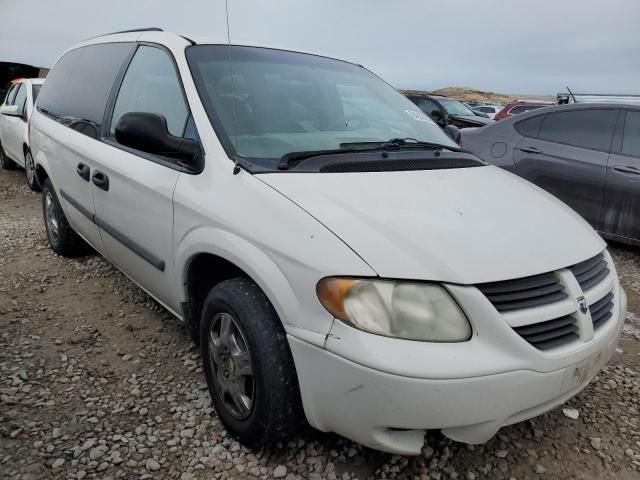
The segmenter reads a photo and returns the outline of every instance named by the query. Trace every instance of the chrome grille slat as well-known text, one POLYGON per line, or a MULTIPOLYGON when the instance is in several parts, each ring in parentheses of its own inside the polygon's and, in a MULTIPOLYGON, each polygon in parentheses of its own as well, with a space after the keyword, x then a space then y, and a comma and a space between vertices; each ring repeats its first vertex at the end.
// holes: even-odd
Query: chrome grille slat
POLYGON ((561 300, 567 296, 562 287, 553 273, 543 274, 519 279, 488 283, 477 285, 477 287, 487 298, 494 306, 500 312, 529 308, 550 303, 561 300))
POLYGON ((612 315, 613 315, 611 311, 607 311, 604 315, 598 318, 597 320, 593 320, 594 329, 596 329, 603 325, 608 319, 612 317, 612 315))
POLYGON ((590 259, 572 266, 569 269, 575 276, 583 291, 585 291, 597 284, 607 276, 610 271, 608 268, 603 254, 602 253, 590 259))
POLYGON ((575 318, 569 316, 565 316, 560 318, 521 327, 515 327, 514 331, 519 334, 522 338, 536 348, 543 350, 570 342, 578 338, 578 330, 575 318))
POLYGON ((519 335, 524 336, 545 332, 570 325, 574 323, 575 319, 569 316, 565 316, 557 319, 547 321, 521 327, 513 328, 519 335))
POLYGON ((546 350, 551 348, 569 343, 579 338, 579 336, 575 333, 570 333, 570 334, 560 337, 555 338, 544 342, 533 344, 533 346, 541 350, 546 350))
POLYGON ((601 299, 593 303, 590 307, 591 315, 593 324, 595 329, 596 329, 603 325, 608 319, 612 317, 613 302, 614 294, 610 292, 601 299))

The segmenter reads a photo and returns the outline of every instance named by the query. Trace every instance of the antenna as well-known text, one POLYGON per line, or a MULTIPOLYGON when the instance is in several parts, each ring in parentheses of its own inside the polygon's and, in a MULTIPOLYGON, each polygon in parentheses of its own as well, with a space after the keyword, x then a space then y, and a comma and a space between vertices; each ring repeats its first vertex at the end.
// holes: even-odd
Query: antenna
POLYGON ((568 86, 566 87, 569 93, 573 99, 574 101, 574 103, 578 103, 576 98, 575 96, 568 86))
MULTIPOLYGON (((232 102, 232 109, 235 126, 234 156, 235 156, 234 162, 233 175, 237 175, 241 170, 239 163, 239 158, 237 150, 238 139, 237 126, 237 119, 235 109, 235 102, 232 102)), ((225 0, 226 16, 226 20, 228 43, 228 59, 230 67, 231 73, 231 77, 232 85, 236 86, 233 75, 233 65, 231 55, 230 29, 229 24, 229 13, 228 0, 225 0)))

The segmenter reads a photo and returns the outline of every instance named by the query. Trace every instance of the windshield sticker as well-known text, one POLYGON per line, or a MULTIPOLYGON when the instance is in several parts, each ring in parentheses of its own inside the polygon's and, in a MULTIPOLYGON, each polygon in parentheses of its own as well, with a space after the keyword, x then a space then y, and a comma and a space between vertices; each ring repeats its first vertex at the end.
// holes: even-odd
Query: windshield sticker
POLYGON ((429 120, 427 116, 422 111, 406 110, 404 111, 411 116, 414 120, 424 122, 428 122, 429 120))

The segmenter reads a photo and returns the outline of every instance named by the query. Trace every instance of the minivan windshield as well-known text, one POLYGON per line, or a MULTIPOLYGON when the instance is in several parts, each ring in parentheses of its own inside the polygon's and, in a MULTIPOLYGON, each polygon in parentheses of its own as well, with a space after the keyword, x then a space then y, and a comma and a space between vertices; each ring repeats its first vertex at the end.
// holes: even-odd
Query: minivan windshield
POLYGON ((200 45, 187 48, 187 59, 199 93, 209 117, 230 158, 245 159, 264 168, 276 168, 279 158, 294 152, 333 150, 349 145, 388 141, 392 139, 405 138, 453 148, 458 147, 435 123, 410 101, 382 80, 361 66, 320 56, 256 47, 216 45, 200 45))

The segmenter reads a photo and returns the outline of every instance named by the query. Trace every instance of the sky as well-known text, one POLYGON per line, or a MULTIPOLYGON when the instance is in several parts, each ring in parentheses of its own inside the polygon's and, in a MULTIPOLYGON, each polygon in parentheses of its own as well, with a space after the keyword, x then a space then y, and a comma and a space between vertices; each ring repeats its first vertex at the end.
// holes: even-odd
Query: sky
MULTIPOLYGON (((360 63, 398 88, 427 90, 450 86, 464 86, 510 94, 555 94, 570 86, 574 92, 603 93, 640 93, 640 1, 636 0, 407 0, 229 0, 229 39, 249 41, 297 50, 312 51, 360 63)), ((0 0, 0 60, 50 67, 64 50, 81 40, 107 32, 138 27, 154 26, 186 35, 227 38, 226 0, 0 0)))

